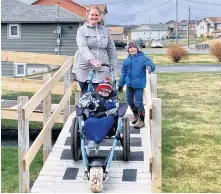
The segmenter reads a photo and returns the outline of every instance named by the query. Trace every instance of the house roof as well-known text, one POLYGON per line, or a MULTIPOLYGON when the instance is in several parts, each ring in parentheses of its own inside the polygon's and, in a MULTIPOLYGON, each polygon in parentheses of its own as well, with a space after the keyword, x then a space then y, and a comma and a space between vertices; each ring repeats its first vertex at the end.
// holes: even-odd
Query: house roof
POLYGON ((1 22, 4 23, 10 23, 14 22, 21 23, 25 23, 29 22, 36 23, 40 22, 41 23, 53 23, 58 21, 61 22, 82 22, 86 20, 60 7, 59 8, 59 17, 57 17, 58 15, 58 7, 55 5, 29 5, 25 3, 18 0, 2 0, 1 5, 1 22))
POLYGON ((112 35, 115 34, 123 34, 124 32, 124 27, 107 27, 112 35))
POLYGON ((215 23, 221 23, 221 17, 207 17, 208 19, 215 23))
POLYGON ((106 4, 92 4, 88 5, 83 5, 86 7, 90 9, 92 6, 96 6, 100 8, 99 9, 101 10, 101 12, 106 14, 107 13, 108 13, 106 4))
POLYGON ((132 31, 130 32, 141 31, 153 30, 156 31, 167 31, 168 29, 168 27, 166 25, 162 24, 150 24, 150 26, 145 24, 143 25, 142 25, 136 28, 130 30, 132 31))

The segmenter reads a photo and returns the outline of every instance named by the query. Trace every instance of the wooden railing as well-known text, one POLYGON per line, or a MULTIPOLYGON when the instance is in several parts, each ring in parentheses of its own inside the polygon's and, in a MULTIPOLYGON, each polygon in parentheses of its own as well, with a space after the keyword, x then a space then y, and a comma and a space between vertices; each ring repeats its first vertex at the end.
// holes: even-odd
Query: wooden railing
MULTIPOLYGON (((18 105, 17 109, 18 113, 18 148, 19 156, 18 154, 19 162, 19 192, 29 192, 30 188, 29 184, 30 180, 29 169, 30 165, 43 144, 43 162, 46 160, 52 148, 51 135, 51 130, 56 120, 59 119, 61 111, 64 110, 64 121, 66 121, 70 113, 70 98, 72 94, 72 88, 70 82, 70 69, 73 63, 73 57, 61 56, 54 56, 42 54, 30 53, 23 53, 7 51, 2 51, 2 61, 18 62, 31 63, 43 64, 56 65, 61 65, 60 69, 52 76, 48 74, 44 75, 43 82, 43 86, 41 86, 30 100, 25 96, 18 96, 18 105), (43 100, 43 128, 33 143, 29 149, 29 120, 32 116, 33 112, 36 108, 43 100), (62 84, 57 82, 64 76, 64 85, 63 87, 64 91, 63 93, 64 95, 61 101, 55 109, 51 115, 51 93, 56 85, 59 86, 62 84)), ((80 96, 76 93, 76 97, 80 96)))
MULTIPOLYGON (((80 89, 78 85, 70 83, 70 69, 73 63, 73 57, 61 56, 54 56, 43 54, 14 52, 8 51, 2 51, 2 61, 32 63, 56 65, 61 66, 59 70, 52 76, 48 74, 44 75, 43 82, 35 79, 31 88, 27 89, 32 92, 36 92, 34 96, 28 101, 28 97, 18 97, 18 108, 12 110, 18 111, 18 148, 19 156, 18 154, 19 162, 19 192, 30 192, 29 181, 30 183, 29 167, 42 145, 43 145, 43 162, 46 160, 52 148, 51 135, 51 130, 54 124, 60 117, 61 110, 64 110, 64 121, 66 121, 70 113, 70 98, 73 89, 75 92, 75 103, 76 105, 80 94, 80 89), (43 122, 43 128, 29 149, 29 122, 30 118, 36 117, 34 112, 35 108, 43 101, 43 115, 41 119, 43 122), (64 94, 63 98, 51 115, 51 93, 60 94, 64 94), (64 83, 58 81, 64 76, 64 83)), ((162 172, 161 149, 161 99, 157 98, 157 74, 148 74, 147 85, 144 95, 145 104, 147 112, 146 113, 145 122, 150 130, 148 131, 150 144, 149 149, 149 168, 152 175, 152 192, 162 192, 162 172)), ((3 85, 2 89, 6 89, 10 90, 9 83, 16 91, 20 86, 22 92, 26 89, 24 84, 31 81, 25 79, 7 78, 2 78, 3 85)))
POLYGON ((147 80, 147 84, 144 95, 146 110, 148 110, 146 113, 145 122, 149 129, 148 134, 150 144, 149 147, 149 169, 152 174, 152 192, 157 193, 161 193, 162 191, 162 161, 161 156, 162 158, 161 149, 161 135, 162 131, 161 120, 161 99, 157 98, 157 75, 155 74, 148 74, 147 72, 148 77, 147 80))

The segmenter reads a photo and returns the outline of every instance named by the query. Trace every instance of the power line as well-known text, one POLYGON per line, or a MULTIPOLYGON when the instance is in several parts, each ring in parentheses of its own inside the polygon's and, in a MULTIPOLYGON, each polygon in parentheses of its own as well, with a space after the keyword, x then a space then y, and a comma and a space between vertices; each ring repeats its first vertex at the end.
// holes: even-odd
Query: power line
POLYGON ((119 17, 108 18, 111 19, 118 19, 125 18, 125 19, 129 17, 129 18, 132 17, 139 15, 144 15, 149 13, 141 13, 144 12, 149 11, 153 9, 158 8, 172 1, 173 0, 168 0, 170 1, 167 1, 163 3, 152 7, 138 12, 131 14, 119 17))
POLYGON ((221 6, 221 4, 208 3, 199 1, 191 0, 183 0, 186 1, 194 3, 198 3, 203 4, 212 5, 221 6))
POLYGON ((106 3, 107 5, 111 5, 120 3, 124 2, 135 1, 133 0, 120 0, 122 1, 118 1, 110 3, 106 3))
POLYGON ((212 10, 200 8, 193 6, 180 3, 178 4, 181 5, 188 7, 190 6, 192 8, 197 10, 208 11, 215 11, 213 10, 212 10))

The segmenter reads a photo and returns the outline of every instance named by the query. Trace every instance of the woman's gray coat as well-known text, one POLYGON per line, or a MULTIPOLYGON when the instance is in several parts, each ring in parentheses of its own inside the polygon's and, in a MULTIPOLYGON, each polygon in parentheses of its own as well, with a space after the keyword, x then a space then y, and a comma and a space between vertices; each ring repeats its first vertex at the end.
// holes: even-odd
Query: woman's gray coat
MULTIPOLYGON (((108 64, 116 69, 117 65, 117 58, 115 45, 113 40, 108 29, 101 25, 93 26, 91 28, 87 22, 84 25, 78 28, 76 40, 77 41, 78 49, 75 54, 75 58, 72 72, 75 73, 76 78, 78 81, 85 82, 88 78, 89 70, 93 69, 94 66, 90 64, 89 60, 93 59, 97 60, 103 64, 108 64)), ((105 67, 100 67, 96 72, 95 76, 93 80, 93 83, 97 83, 101 81, 107 76, 110 74, 109 68, 104 66, 105 67)))

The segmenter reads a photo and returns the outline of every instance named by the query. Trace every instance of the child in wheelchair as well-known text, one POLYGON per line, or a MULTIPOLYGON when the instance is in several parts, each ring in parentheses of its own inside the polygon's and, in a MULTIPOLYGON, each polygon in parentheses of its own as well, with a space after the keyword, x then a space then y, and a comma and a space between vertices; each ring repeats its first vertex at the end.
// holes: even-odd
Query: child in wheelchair
POLYGON ((97 154, 99 150, 99 144, 102 143, 105 137, 115 124, 115 118, 116 118, 119 106, 119 102, 117 97, 116 92, 113 91, 113 87, 111 83, 109 78, 105 78, 103 82, 99 83, 98 87, 97 87, 96 91, 92 92, 88 92, 83 95, 79 100, 78 107, 80 108, 84 108, 83 112, 84 126, 84 130, 87 137, 88 143, 86 150, 89 156, 90 150, 95 149, 97 154))

